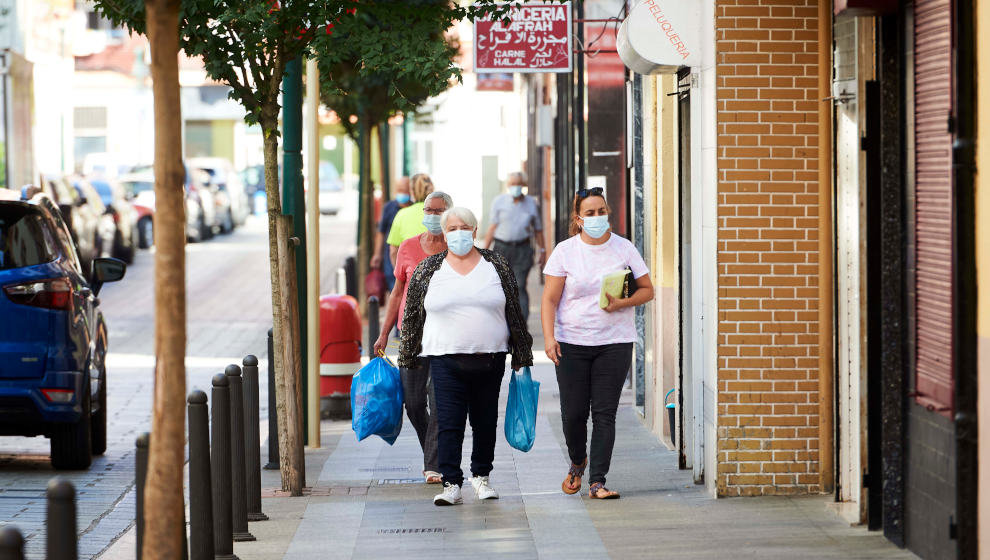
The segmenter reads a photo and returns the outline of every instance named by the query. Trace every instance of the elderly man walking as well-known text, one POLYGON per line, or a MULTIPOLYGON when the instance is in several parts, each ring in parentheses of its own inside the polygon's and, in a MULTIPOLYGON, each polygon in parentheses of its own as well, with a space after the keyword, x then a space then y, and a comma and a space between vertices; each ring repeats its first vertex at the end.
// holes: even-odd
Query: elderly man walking
POLYGON ((529 298, 527 290, 527 277, 534 260, 534 251, 531 239, 535 242, 539 255, 540 269, 546 264, 546 259, 539 206, 535 198, 524 194, 523 189, 527 184, 524 172, 514 172, 509 174, 506 184, 508 192, 497 196, 492 203, 491 212, 491 222, 483 243, 484 248, 492 247, 495 251, 503 255, 510 265, 515 277, 519 290, 519 300, 524 320, 528 320, 529 310, 529 298))

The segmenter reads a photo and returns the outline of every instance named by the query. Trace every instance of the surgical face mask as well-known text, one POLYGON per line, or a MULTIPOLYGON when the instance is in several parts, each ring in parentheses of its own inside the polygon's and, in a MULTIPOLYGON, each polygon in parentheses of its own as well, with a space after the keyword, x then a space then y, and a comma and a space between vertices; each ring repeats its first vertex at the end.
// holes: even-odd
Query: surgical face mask
POLYGON ((522 186, 518 185, 513 185, 508 187, 508 191, 513 198, 517 198, 522 196, 522 186))
POLYGON ((405 193, 396 193, 395 199, 399 204, 403 205, 409 202, 411 198, 409 194, 405 193))
POLYGON ((582 217, 582 230, 590 236, 595 239, 599 238, 606 233, 609 228, 608 215, 602 216, 592 216, 582 217))
POLYGON ((456 255, 461 256, 467 255, 474 245, 473 232, 468 230, 454 230, 446 233, 446 240, 448 249, 456 255))
POLYGON ((429 233, 433 235, 438 235, 442 232, 441 221, 441 216, 433 214, 425 214, 421 224, 426 228, 429 233))

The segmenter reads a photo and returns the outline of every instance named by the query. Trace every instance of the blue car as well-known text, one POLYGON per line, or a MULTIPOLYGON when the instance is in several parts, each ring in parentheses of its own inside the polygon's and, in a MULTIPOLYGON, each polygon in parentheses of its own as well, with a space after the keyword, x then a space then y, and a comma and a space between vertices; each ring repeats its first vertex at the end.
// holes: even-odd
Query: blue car
POLYGON ((52 466, 57 469, 84 469, 90 466, 92 455, 101 455, 106 449, 107 420, 106 379, 107 328, 99 308, 98 294, 103 283, 121 280, 127 266, 117 259, 98 258, 92 263, 91 281, 87 281, 68 230, 56 205, 35 187, 26 187, 20 192, 0 188, 0 435, 43 436, 50 438, 52 466))

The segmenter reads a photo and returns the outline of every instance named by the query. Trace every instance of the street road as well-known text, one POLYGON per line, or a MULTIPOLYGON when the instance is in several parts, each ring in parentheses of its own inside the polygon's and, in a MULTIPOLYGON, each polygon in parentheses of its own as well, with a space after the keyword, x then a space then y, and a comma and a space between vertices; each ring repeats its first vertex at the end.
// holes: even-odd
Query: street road
MULTIPOLYGON (((94 558, 124 532, 134 521, 134 440, 142 432, 150 430, 153 387, 153 253, 141 251, 121 283, 106 285, 101 293, 102 309, 109 327, 110 343, 108 362, 108 449, 104 456, 95 458, 89 471, 55 473, 49 462, 49 441, 44 438, 0 437, 0 526, 11 524, 19 528, 27 540, 27 558, 44 558, 45 487, 56 474, 69 479, 77 488, 77 502, 80 558, 94 558)), ((188 245, 187 250, 187 390, 199 388, 209 393, 211 377, 230 363, 239 363, 246 354, 256 354, 261 361, 261 415, 267 417, 267 347, 266 336, 271 324, 271 307, 266 218, 252 216, 242 228, 204 243, 188 245)), ((345 257, 354 253, 354 222, 334 217, 321 218, 321 293, 334 292, 336 272, 345 257)))

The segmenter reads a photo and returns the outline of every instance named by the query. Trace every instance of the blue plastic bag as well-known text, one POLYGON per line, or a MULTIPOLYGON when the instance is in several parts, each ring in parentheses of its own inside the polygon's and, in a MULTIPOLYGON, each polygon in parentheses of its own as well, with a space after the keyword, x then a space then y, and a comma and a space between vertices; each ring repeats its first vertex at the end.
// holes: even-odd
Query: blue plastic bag
POLYGON ((352 429, 360 441, 372 435, 378 435, 391 446, 401 432, 403 417, 403 391, 399 371, 387 358, 376 357, 354 375, 351 384, 352 429))
POLYGON ((531 379, 531 372, 529 367, 525 367, 521 372, 513 372, 510 381, 505 417, 504 430, 505 436, 509 444, 514 448, 527 453, 533 446, 535 441, 536 418, 540 383, 531 379))

